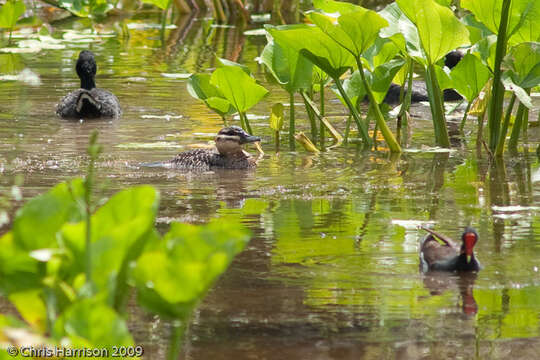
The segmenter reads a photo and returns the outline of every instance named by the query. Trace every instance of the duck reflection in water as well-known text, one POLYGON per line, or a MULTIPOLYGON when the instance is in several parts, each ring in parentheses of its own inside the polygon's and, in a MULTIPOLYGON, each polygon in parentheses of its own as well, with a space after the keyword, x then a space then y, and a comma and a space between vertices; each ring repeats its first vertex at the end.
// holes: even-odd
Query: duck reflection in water
POLYGON ((423 281, 426 288, 429 289, 431 295, 441 295, 445 290, 458 288, 460 294, 462 311, 467 315, 473 315, 477 313, 478 307, 473 295, 473 289, 477 274, 481 267, 473 252, 474 247, 478 239, 478 234, 473 228, 467 228, 462 235, 462 246, 457 245, 453 240, 446 236, 424 227, 421 228, 430 233, 421 241, 419 254, 420 260, 420 271, 424 273, 423 281))
POLYGON ((459 291, 459 300, 462 313, 468 316, 471 316, 476 314, 478 310, 478 306, 474 297, 473 291, 477 273, 473 272, 468 272, 452 273, 441 271, 431 271, 423 274, 423 283, 425 288, 429 290, 431 296, 441 295, 446 291, 459 291))

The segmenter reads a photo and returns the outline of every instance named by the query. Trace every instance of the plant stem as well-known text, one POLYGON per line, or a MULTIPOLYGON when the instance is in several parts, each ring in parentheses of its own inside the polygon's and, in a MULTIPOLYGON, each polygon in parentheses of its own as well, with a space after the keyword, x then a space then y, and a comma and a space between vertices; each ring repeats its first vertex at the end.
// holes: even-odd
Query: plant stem
MULTIPOLYGON (((336 147, 340 145, 343 141, 343 137, 339 133, 323 115, 322 117, 319 110, 316 105, 310 97, 308 93, 304 91, 300 92, 300 94, 303 98, 305 103, 311 110, 314 115, 319 119, 321 127, 325 127, 328 131, 331 136, 335 139, 335 143, 330 147, 336 147)), ((324 150, 324 143, 323 148, 324 150)))
POLYGON ((315 115, 314 115, 312 110, 307 103, 306 99, 304 99, 304 103, 308 117, 310 121, 311 133, 313 143, 316 143, 317 135, 318 131, 317 128, 317 124, 315 119, 315 115))
POLYGON ((343 88, 339 79, 340 78, 334 78, 335 83, 338 90, 345 101, 356 123, 361 136, 364 143, 364 147, 369 149, 372 146, 367 129, 360 116, 356 108, 352 103, 350 99, 343 88))
POLYGON ((504 149, 504 145, 510 121, 511 115, 514 105, 516 99, 516 95, 514 93, 511 98, 510 102, 506 110, 505 118, 504 119, 501 130, 499 134, 499 139, 495 154, 497 156, 502 156, 504 149))
POLYGON ((250 125, 249 121, 245 112, 239 112, 239 116, 241 121, 241 124, 242 128, 250 134, 253 134, 252 129, 250 125))
POLYGON ((383 115, 378 104, 375 99, 370 86, 366 79, 360 57, 356 57, 356 61, 358 66, 358 70, 360 74, 365 88, 368 95, 369 100, 373 110, 376 121, 377 126, 381 132, 391 152, 401 152, 401 147, 397 141, 389 128, 386 123, 383 115))
POLYGON ((472 104, 472 100, 471 102, 468 102, 467 106, 464 113, 463 117, 460 124, 460 132, 463 133, 465 124, 467 119, 468 113, 472 104))
POLYGON ((223 123, 226 128, 228 125, 228 124, 227 120, 225 116, 221 116, 222 118, 223 123))
MULTIPOLYGON (((320 112, 321 116, 325 116, 325 103, 324 84, 325 82, 322 75, 321 75, 319 84, 320 88, 320 112)), ((325 139, 326 135, 325 134, 325 130, 324 125, 323 127, 321 123, 320 132, 320 137, 321 147, 324 148, 325 139)))
POLYGON ((442 147, 449 148, 450 144, 446 124, 444 108, 444 104, 442 96, 442 92, 440 89, 433 64, 429 64, 426 69, 427 81, 427 87, 433 120, 436 144, 442 147))
POLYGON ((512 130, 509 142, 508 143, 508 148, 511 150, 517 150, 517 146, 522 125, 524 120, 527 119, 528 121, 528 109, 520 102, 517 112, 515 121, 512 130))
POLYGON ((295 139, 294 135, 295 131, 295 117, 294 96, 294 92, 290 92, 290 104, 289 125, 289 145, 291 150, 295 150, 295 139))
POLYGON ((348 140, 350 131, 350 128, 352 116, 350 114, 347 119, 345 132, 344 139, 344 143, 347 144, 348 144, 348 140))
POLYGON ((504 93, 504 87, 501 81, 502 72, 501 69, 501 64, 506 52, 507 40, 507 28, 509 16, 509 11, 511 0, 503 0, 502 4, 501 15, 499 30, 497 37, 497 41, 494 68, 494 72, 492 92, 492 96, 489 108, 488 124, 489 128, 489 145, 491 152, 495 151, 499 140, 500 132, 500 125, 503 111, 504 93))
POLYGON ((172 324, 169 346, 167 358, 169 360, 178 360, 180 353, 185 331, 187 326, 187 322, 182 320, 183 321, 175 320, 172 324))
POLYGON ((86 249, 85 247, 86 262, 85 266, 86 284, 88 284, 90 289, 93 289, 92 275, 91 238, 91 222, 92 204, 91 204, 94 179, 94 173, 95 163, 101 151, 101 147, 97 142, 99 132, 95 131, 91 134, 88 149, 89 161, 87 173, 84 183, 85 191, 85 218, 86 226, 85 243, 86 249))

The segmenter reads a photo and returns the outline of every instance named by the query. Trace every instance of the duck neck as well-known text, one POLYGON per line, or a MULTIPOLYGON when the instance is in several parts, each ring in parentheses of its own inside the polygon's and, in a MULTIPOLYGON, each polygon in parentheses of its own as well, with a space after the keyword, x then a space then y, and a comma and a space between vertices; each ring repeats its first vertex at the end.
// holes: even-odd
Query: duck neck
POLYGON ((80 86, 82 89, 91 90, 96 87, 96 85, 93 77, 91 76, 84 76, 80 78, 81 86, 80 86))

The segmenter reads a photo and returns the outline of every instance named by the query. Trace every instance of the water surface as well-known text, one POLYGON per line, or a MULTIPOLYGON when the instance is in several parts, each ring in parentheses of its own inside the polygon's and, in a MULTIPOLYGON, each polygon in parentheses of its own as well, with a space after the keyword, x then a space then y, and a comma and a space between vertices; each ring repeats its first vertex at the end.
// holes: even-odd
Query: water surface
MULTIPOLYGON (((206 298, 194 316, 183 352, 184 359, 503 359, 535 359, 540 357, 540 168, 535 152, 540 140, 538 127, 529 127, 528 141, 520 152, 494 164, 477 154, 474 142, 476 127, 472 120, 467 126, 465 139, 456 136, 452 152, 436 152, 428 107, 415 105, 409 151, 394 157, 383 151, 367 153, 352 145, 317 155, 284 147, 276 153, 266 117, 273 102, 288 102, 286 93, 264 80, 263 69, 253 61, 264 47, 264 37, 247 37, 237 28, 214 27, 212 33, 205 32, 204 19, 186 18, 161 34, 158 14, 151 13, 119 23, 104 24, 87 34, 85 21, 69 21, 54 26, 52 35, 64 47, 31 54, 0 54, 1 72, 17 73, 27 67, 40 76, 41 84, 37 87, 18 81, 0 81, 0 187, 7 192, 17 175, 24 175, 22 193, 25 200, 64 180, 85 174, 88 135, 96 128, 106 149, 98 165, 99 196, 107 196, 130 185, 151 184, 160 189, 162 201, 157 225, 164 230, 171 221, 204 223, 214 218, 238 218, 253 232, 252 240, 206 298), (213 54, 246 64, 272 93, 252 111, 254 132, 262 137, 266 155, 254 172, 232 171, 196 173, 141 167, 141 163, 168 159, 195 144, 207 144, 222 125, 221 119, 187 94, 185 73, 209 70, 217 65, 213 54), (465 225, 475 226, 481 236, 476 251, 484 268, 477 276, 421 275, 418 270, 419 224, 427 224, 457 239, 465 225), (54 116, 54 106, 62 96, 79 85, 73 68, 80 49, 91 48, 98 62, 98 85, 117 94, 125 114, 118 120, 76 122, 63 120, 54 116)), ((134 305, 129 325, 137 343, 145 346, 145 358, 162 359, 166 350, 168 323, 145 313, 134 305)), ((335 101, 329 103, 330 120, 342 131, 346 120, 346 110, 335 101)), ((299 129, 308 132, 306 115, 298 105, 299 129)), ((536 97, 531 119, 536 119, 540 101, 536 97)))

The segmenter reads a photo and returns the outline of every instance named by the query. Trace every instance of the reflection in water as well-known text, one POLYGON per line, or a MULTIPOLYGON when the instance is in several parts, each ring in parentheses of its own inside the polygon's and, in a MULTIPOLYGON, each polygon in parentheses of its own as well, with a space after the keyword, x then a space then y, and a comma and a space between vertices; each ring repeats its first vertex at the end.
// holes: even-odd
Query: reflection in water
MULTIPOLYGON (((88 135, 97 128, 106 151, 98 164, 100 197, 126 187, 149 182, 161 192, 160 229, 173 220, 202 224, 215 217, 240 219, 254 234, 250 244, 211 292, 194 318, 184 351, 185 359, 269 358, 360 359, 478 358, 483 359, 540 358, 540 303, 530 300, 540 298, 539 266, 540 260, 540 200, 539 161, 531 151, 493 163, 475 156, 474 145, 462 140, 461 147, 445 153, 411 152, 392 157, 382 152, 364 153, 353 144, 314 156, 284 151, 276 155, 266 117, 251 120, 257 136, 262 136, 266 155, 254 172, 228 171, 197 174, 167 169, 141 168, 138 164, 168 159, 194 143, 207 143, 223 124, 221 119, 187 94, 185 79, 161 75, 203 71, 215 66, 215 55, 246 63, 262 82, 265 76, 252 60, 261 53, 264 37, 246 37, 240 28, 209 27, 201 17, 183 17, 176 22, 176 29, 164 30, 163 43, 155 26, 138 26, 159 24, 159 13, 143 19, 128 19, 129 38, 84 36, 85 42, 63 41, 66 49, 45 51, 37 55, 0 54, 0 65, 9 64, 16 72, 27 66, 41 75, 42 85, 34 88, 17 82, 0 82, 0 190, 7 193, 15 175, 24 174, 23 195, 26 200, 60 181, 83 174, 88 135), (418 275, 418 242, 422 234, 411 224, 432 222, 445 234, 473 224, 484 240, 478 244, 484 268, 475 279, 452 275, 436 278, 418 275), (72 74, 77 55, 83 46, 91 49, 106 71, 98 76, 99 84, 115 93, 125 107, 123 117, 113 121, 69 122, 54 117, 54 103, 77 83, 72 74)), ((148 358, 163 359, 167 324, 133 305, 130 326, 148 358)), ((412 149, 433 144, 433 131, 428 108, 412 107, 417 116, 409 139, 412 149)), ((274 102, 287 102, 287 95, 274 85, 263 83, 272 93, 252 112, 265 116, 274 102)), ((342 106, 330 100, 327 113, 341 115, 329 118, 340 132, 345 126, 342 106)), ((56 25, 54 36, 62 39, 65 28, 76 29, 81 25, 72 21, 56 25)), ((309 131, 307 116, 299 106, 298 130, 309 131)), ((532 149, 538 145, 540 133, 531 128, 528 137, 532 149)), ((477 125, 470 122, 464 130, 473 137, 477 125)), ((532 118, 536 118, 539 107, 536 98, 532 118)))
POLYGON ((447 291, 458 291, 460 296, 459 302, 461 305, 461 309, 464 314, 470 316, 476 315, 478 311, 478 307, 473 294, 474 283, 477 277, 477 273, 473 272, 466 272, 454 273, 434 271, 423 274, 423 284, 429 291, 431 295, 440 295, 447 291))

